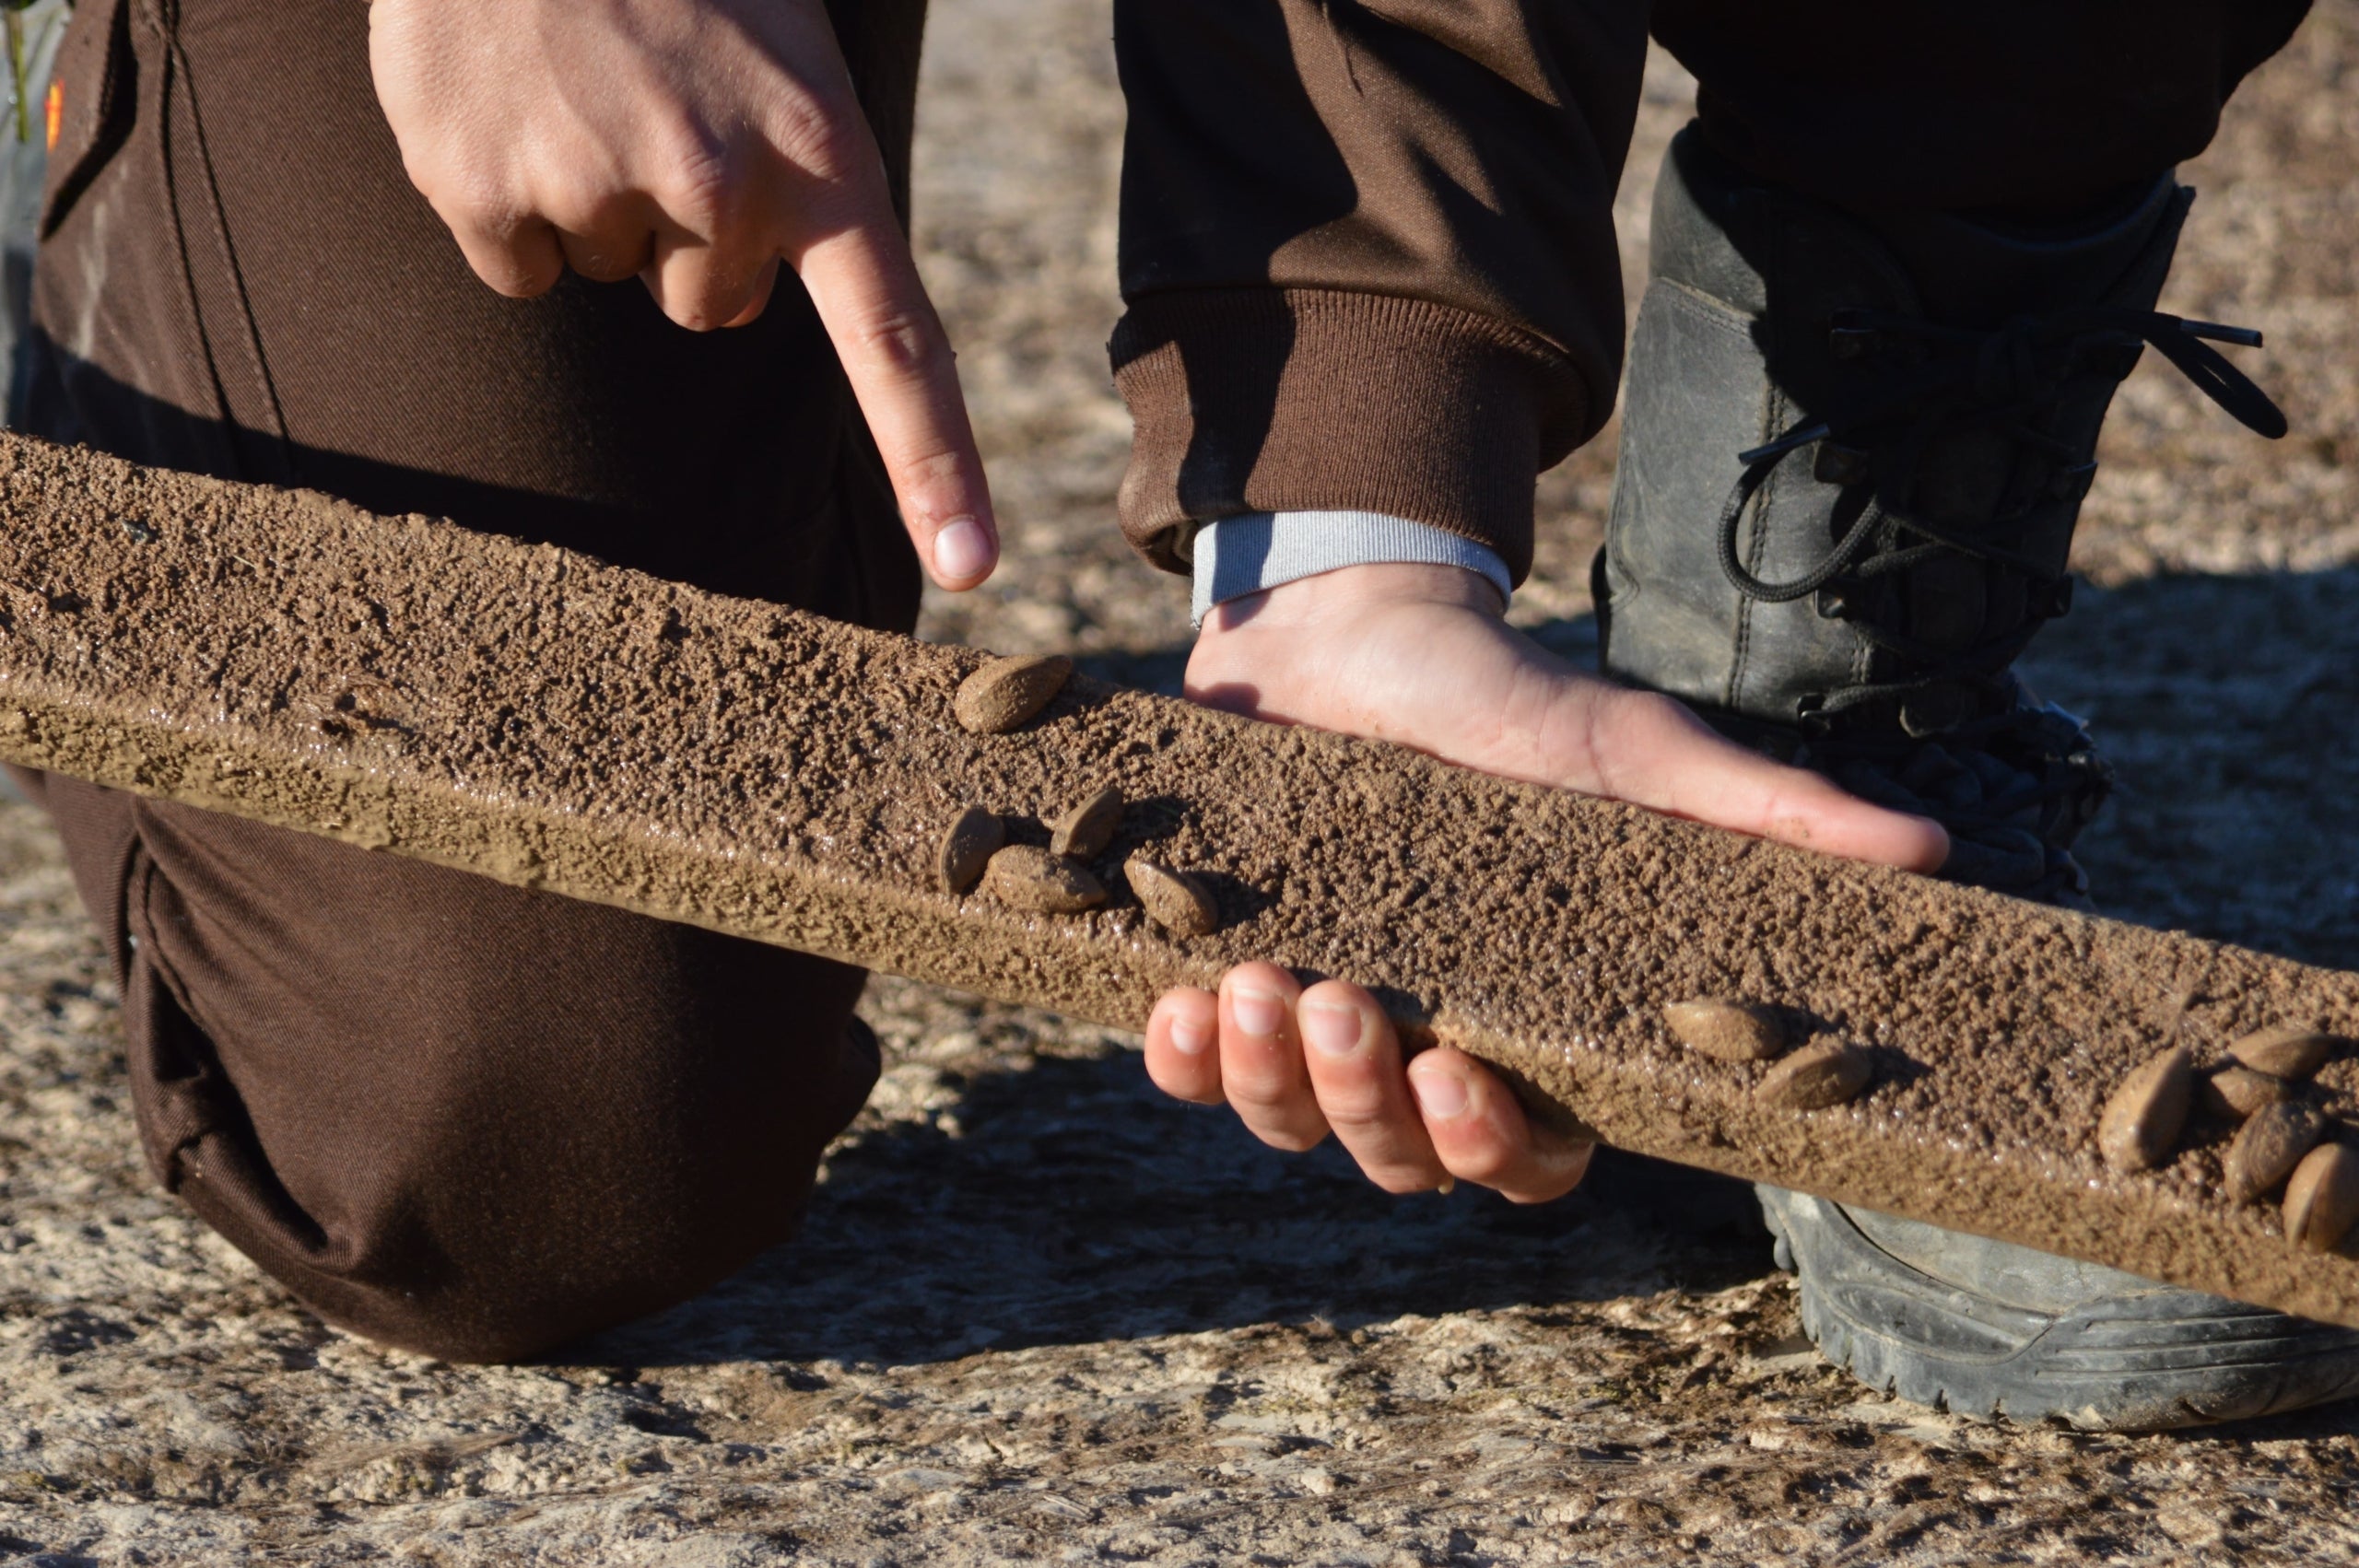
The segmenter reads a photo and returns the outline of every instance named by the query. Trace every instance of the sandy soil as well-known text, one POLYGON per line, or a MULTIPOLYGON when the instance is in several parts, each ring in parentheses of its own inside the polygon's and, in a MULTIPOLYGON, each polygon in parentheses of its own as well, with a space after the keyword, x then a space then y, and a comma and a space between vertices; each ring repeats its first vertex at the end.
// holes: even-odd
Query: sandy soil
MULTIPOLYGON (((1359 1184, 1340 1157, 1268 1154, 1218 1115, 1158 1102, 1122 1038, 889 980, 867 1005, 894 1058, 875 1101, 834 1154, 809 1234, 704 1298, 546 1365, 484 1371, 393 1356, 324 1329, 149 1187, 134 1153, 109 985, 45 828, 20 806, 0 814, 0 1557, 39 1563, 965 1563, 1015 1559, 1289 1562, 2343 1561, 2358 1547, 2359 1410, 2332 1410, 2188 1437, 2125 1439, 1969 1424, 1877 1396, 1817 1362, 1758 1229, 1713 1188, 1605 1176, 1562 1205, 1520 1211, 1473 1192, 1393 1201, 1359 1184)), ((2151 369, 2127 387, 2109 429, 2081 556, 2100 588, 2041 644, 2031 673, 2046 693, 2099 721, 2127 785, 2088 853, 2112 913, 2359 968, 2359 755, 2344 722, 2359 685, 2359 6, 2328 0, 2301 40, 2250 87, 2191 181, 2205 192, 2167 306, 2270 331, 2259 369, 2293 414, 2296 435, 2265 449, 2151 369)), ((938 0, 918 188, 925 263, 962 344, 1013 544, 995 587, 930 613, 928 634, 1004 648, 1073 648, 1101 673, 1169 685, 1184 638, 1180 592, 1124 553, 1109 521, 1126 433, 1098 346, 1112 317, 1110 200, 1120 121, 1100 0, 938 0)), ((1541 569, 1517 617, 1567 651, 1589 644, 1583 578, 1611 469, 1610 438, 1549 478, 1541 569)), ((1635 275, 1652 154, 1684 114, 1684 83, 1668 68, 1654 76, 1624 210, 1635 275)))

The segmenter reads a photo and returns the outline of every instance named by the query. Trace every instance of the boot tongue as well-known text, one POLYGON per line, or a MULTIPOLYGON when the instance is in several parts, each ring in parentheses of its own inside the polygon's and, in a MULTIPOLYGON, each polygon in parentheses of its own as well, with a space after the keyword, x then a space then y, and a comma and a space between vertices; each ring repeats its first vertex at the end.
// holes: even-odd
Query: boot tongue
POLYGON ((1892 250, 1917 286, 1926 316, 1945 324, 1988 329, 2015 317, 2105 299, 2133 263, 2146 253, 2159 228, 2179 222, 2190 194, 2166 174, 2137 196, 2084 224, 2047 228, 1946 213, 1892 211, 1853 214, 1892 250))

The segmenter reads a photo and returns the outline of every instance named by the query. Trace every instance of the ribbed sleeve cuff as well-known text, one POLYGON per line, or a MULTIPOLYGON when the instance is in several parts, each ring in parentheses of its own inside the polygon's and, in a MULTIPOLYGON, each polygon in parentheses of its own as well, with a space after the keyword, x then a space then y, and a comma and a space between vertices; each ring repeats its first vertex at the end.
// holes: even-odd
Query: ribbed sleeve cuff
POLYGON ((1130 540, 1165 570, 1184 571, 1187 543, 1198 523, 1246 512, 1366 511, 1432 525, 1491 549, 1519 583, 1530 569, 1535 477, 1590 432, 1589 398, 1571 360, 1547 345, 1493 319, 1418 300, 1342 291, 1267 288, 1178 291, 1141 298, 1119 323, 1110 346, 1117 384, 1134 415, 1134 445, 1121 497, 1121 522, 1130 540))

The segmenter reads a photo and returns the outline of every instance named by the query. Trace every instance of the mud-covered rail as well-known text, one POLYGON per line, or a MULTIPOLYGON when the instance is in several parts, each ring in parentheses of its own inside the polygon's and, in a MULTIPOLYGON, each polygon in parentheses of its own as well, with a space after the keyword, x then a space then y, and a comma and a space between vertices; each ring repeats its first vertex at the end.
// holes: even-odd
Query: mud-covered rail
MULTIPOLYGON (((2358 1113, 2359 977, 1804 854, 1453 768, 1389 746, 1256 723, 1073 677, 1039 713, 1004 733, 970 733, 954 713, 956 691, 988 656, 856 629, 417 518, 381 519, 314 496, 218 484, 5 437, 0 460, 0 757, 1132 1028, 1161 991, 1253 955, 1369 985, 1419 1037, 1447 1039, 1510 1071, 1530 1095, 1619 1146, 1819 1193, 2358 1326, 2359 1261, 2287 1241, 2281 1184, 2237 1202, 2224 1165, 2244 1111, 2208 1086, 2237 1040, 2283 1027, 2332 1036, 2314 1073, 2283 1083, 2330 1146, 2358 1113), (1074 914, 945 883, 945 835, 979 807, 1015 847, 1048 852, 1052 825, 1109 789, 1122 802, 1110 839, 1079 861, 1106 898, 1074 914), (1217 926, 1194 936, 1146 917, 1124 873, 1134 859, 1180 872, 1213 901, 1217 926), (1744 1015, 1673 1009, 1707 998, 1736 1002, 1744 1015), (2182 1047, 2188 1071, 2148 1068, 2182 1047), (2168 1082, 2189 1084, 2177 1127, 2168 1082)), ((2315 1246, 2332 1213, 2316 1179, 2296 1188, 2297 1229, 2315 1246)))

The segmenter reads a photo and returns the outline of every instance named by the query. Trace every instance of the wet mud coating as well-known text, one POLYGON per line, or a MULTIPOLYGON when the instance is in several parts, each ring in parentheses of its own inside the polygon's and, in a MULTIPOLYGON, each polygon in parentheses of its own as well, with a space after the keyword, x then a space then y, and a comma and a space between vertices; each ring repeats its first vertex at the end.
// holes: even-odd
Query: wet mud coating
POLYGON ((2340 1053, 2314 1079, 2318 1128, 2231 1155, 2233 1127, 2192 1128, 2152 1170, 2110 1170, 2097 1135, 2110 1096, 2160 1049, 2184 1044, 2201 1071, 2256 1031, 2282 1026, 2359 1036, 2359 977, 1798 853, 1614 805, 1491 778, 1377 743, 1256 723, 1076 676, 1015 731, 972 733, 955 711, 960 685, 990 659, 707 593, 419 518, 379 519, 321 497, 200 481, 12 438, 0 451, 0 754, 15 760, 1134 1029, 1158 993, 1255 956, 1371 986, 1417 1040, 1448 1040, 1503 1066, 1537 1108, 1625 1148, 1840 1198, 2321 1317, 2359 1324, 2359 1265, 2289 1244, 2278 1204, 2256 1200, 2353 1109, 2359 1060, 2340 1053), (1099 907, 945 890, 943 836, 974 807, 1003 816, 1014 844, 993 860, 1052 862, 1039 809, 1104 789, 1130 802, 1098 854, 1068 863, 1108 892, 1099 907), (1708 997, 1782 1009, 1796 1056, 1780 1065, 1710 1060, 1672 1036, 1666 1007, 1708 997), (1195 879, 1217 907, 1218 929, 1186 938, 1146 918, 1120 869, 1140 854, 1195 879))

